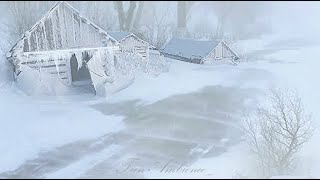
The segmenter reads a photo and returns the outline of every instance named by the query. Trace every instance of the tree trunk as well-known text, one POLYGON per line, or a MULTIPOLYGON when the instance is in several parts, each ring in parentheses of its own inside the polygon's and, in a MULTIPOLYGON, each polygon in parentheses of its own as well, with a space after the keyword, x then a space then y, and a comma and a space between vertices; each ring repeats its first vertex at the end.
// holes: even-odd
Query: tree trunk
MULTIPOLYGON (((135 26, 135 23, 138 23, 141 17, 141 14, 142 12, 139 14, 139 10, 137 16, 134 20, 134 16, 134 15, 136 11, 137 2, 135 1, 130 1, 130 5, 127 13, 124 12, 123 3, 122 1, 115 1, 114 4, 116 10, 118 14, 118 16, 119 26, 120 30, 124 30, 128 31, 133 27, 131 26, 135 26), (133 22, 134 21, 134 24, 133 22)), ((142 11, 143 6, 143 2, 140 2, 139 5, 139 9, 142 11)))
POLYGON ((186 18, 187 14, 186 7, 186 1, 178 1, 177 12, 177 26, 180 30, 181 27, 181 29, 186 28, 186 18))
POLYGON ((139 5, 138 7, 136 16, 133 24, 133 28, 136 29, 138 28, 141 18, 142 12, 144 5, 144 1, 139 1, 139 5))
POLYGON ((187 12, 187 8, 186 3, 188 2, 184 1, 178 1, 177 4, 177 35, 180 36, 184 36, 186 33, 186 26, 187 12))
POLYGON ((124 30, 125 28, 125 16, 123 8, 123 2, 121 1, 114 1, 114 5, 116 10, 118 14, 118 16, 119 26, 120 30, 124 30))
POLYGON ((220 32, 221 20, 218 20, 218 22, 215 34, 215 38, 217 38, 221 35, 219 34, 220 32))
POLYGON ((132 23, 133 17, 136 7, 136 1, 130 1, 130 4, 128 12, 126 16, 126 21, 124 22, 126 22, 125 26, 125 30, 129 30, 131 29, 131 25, 132 23))
POLYGON ((215 33, 216 38, 223 38, 224 34, 224 25, 226 20, 225 17, 222 17, 218 19, 218 25, 216 31, 216 35, 215 33))

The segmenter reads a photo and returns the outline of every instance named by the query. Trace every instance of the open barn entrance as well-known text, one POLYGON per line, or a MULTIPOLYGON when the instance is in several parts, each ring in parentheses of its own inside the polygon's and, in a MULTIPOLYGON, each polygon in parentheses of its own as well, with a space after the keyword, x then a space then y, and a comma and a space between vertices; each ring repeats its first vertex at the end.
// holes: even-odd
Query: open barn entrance
MULTIPOLYGON (((89 59, 89 57, 87 56, 83 56, 82 64, 81 68, 78 69, 78 62, 75 55, 72 55, 72 56, 70 60, 71 75, 72 83, 73 86, 76 86, 85 90, 88 91, 95 93, 95 89, 94 89, 90 74, 89 69, 88 69, 86 64, 89 59)), ((79 62, 81 62, 80 60, 79 62)))

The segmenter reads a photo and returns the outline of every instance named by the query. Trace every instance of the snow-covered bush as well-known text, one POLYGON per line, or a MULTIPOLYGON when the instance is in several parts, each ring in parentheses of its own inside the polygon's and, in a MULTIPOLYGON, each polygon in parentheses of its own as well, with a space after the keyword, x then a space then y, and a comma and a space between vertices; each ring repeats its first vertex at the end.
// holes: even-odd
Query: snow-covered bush
POLYGON ((144 72, 150 75, 157 76, 161 74, 163 72, 167 72, 169 69, 169 64, 165 59, 165 58, 158 53, 152 52, 149 55, 149 61, 146 61, 142 59, 141 55, 137 54, 138 53, 120 52, 122 53, 117 53, 115 56, 115 66, 118 72, 124 75, 128 75, 135 76, 135 73, 139 71, 140 72, 144 72))
POLYGON ((129 76, 134 76, 137 71, 142 71, 144 66, 146 62, 142 60, 141 56, 139 54, 130 52, 119 52, 115 54, 114 64, 117 72, 115 73, 129 76))
POLYGON ((146 65, 145 68, 145 72, 154 76, 158 76, 162 73, 164 72, 168 72, 170 66, 169 61, 166 60, 163 56, 158 53, 152 52, 150 52, 149 57, 149 61, 146 65))

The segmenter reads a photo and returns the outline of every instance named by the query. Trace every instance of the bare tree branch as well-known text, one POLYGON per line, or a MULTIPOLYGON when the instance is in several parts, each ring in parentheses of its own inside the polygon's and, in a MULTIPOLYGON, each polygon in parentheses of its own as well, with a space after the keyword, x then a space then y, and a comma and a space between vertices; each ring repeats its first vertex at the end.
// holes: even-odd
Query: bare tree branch
POLYGON ((268 177, 285 173, 292 169, 294 156, 310 138, 314 129, 312 127, 311 118, 311 114, 306 112, 301 100, 297 93, 287 92, 283 92, 279 90, 273 90, 270 94, 269 103, 267 106, 258 108, 256 112, 249 117, 251 118, 245 117, 242 128, 247 137, 247 141, 252 151, 256 154, 262 170, 263 176, 268 177))

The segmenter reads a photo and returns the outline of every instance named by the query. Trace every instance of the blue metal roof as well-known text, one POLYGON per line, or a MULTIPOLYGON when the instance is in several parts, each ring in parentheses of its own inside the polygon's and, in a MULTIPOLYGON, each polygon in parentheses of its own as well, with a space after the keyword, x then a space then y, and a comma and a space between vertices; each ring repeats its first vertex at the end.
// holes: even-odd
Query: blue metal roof
POLYGON ((190 39, 174 38, 172 38, 165 46, 161 51, 167 54, 174 55, 190 59, 201 59, 205 57, 218 45, 220 41, 206 41, 190 39))
POLYGON ((118 32, 107 32, 109 35, 118 41, 122 40, 124 38, 130 34, 132 33, 130 32, 120 31, 118 32))

